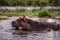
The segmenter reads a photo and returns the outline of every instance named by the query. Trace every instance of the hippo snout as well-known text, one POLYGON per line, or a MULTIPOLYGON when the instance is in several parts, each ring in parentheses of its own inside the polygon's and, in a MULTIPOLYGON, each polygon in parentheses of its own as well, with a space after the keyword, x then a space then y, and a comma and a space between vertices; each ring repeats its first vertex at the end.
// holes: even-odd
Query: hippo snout
POLYGON ((12 23, 12 27, 19 27, 19 24, 17 22, 13 21, 12 23))
POLYGON ((23 29, 22 25, 18 22, 16 21, 12 21, 12 29, 18 30, 18 29, 22 30, 23 29))

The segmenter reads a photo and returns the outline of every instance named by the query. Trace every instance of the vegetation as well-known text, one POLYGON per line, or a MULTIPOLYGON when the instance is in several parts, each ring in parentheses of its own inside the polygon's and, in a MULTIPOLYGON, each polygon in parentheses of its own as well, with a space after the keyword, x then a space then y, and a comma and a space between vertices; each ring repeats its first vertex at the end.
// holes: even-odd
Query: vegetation
POLYGON ((51 17, 50 12, 51 11, 46 10, 42 10, 38 13, 38 17, 51 17))
POLYGON ((60 0, 0 0, 0 6, 48 6, 46 5, 51 6, 49 5, 54 6, 60 6, 60 0))
POLYGON ((53 11, 47 10, 43 9, 45 10, 36 10, 32 11, 24 10, 25 11, 22 10, 18 11, 14 10, 16 11, 6 10, 0 10, 0 16, 6 16, 10 17, 13 16, 17 16, 24 15, 32 17, 33 16, 42 17, 47 18, 45 17, 52 18, 50 17, 60 16, 60 11, 53 11))

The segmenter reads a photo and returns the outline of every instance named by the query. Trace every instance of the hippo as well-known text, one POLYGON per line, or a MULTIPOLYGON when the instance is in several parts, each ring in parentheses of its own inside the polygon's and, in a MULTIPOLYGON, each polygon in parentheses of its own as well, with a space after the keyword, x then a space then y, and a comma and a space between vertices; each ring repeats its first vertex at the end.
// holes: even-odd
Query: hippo
POLYGON ((15 27, 16 31, 17 29, 18 31, 19 27, 23 29, 21 30, 33 31, 41 31, 46 30, 50 31, 51 29, 55 31, 55 30, 59 30, 60 28, 60 24, 58 24, 55 22, 51 23, 47 22, 43 22, 39 20, 39 22, 37 21, 35 21, 31 19, 29 19, 24 16, 21 18, 21 17, 18 19, 14 21, 12 21, 12 27, 15 27))

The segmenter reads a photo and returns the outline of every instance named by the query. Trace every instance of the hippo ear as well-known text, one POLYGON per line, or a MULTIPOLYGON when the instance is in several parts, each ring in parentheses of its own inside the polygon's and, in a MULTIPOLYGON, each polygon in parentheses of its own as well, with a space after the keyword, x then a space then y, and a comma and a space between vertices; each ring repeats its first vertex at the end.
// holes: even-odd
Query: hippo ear
POLYGON ((22 18, 24 19, 26 17, 23 15, 19 17, 22 18))
POLYGON ((26 20, 26 18, 27 17, 23 16, 23 19, 26 20))
POLYGON ((24 15, 23 18, 26 18, 24 15))

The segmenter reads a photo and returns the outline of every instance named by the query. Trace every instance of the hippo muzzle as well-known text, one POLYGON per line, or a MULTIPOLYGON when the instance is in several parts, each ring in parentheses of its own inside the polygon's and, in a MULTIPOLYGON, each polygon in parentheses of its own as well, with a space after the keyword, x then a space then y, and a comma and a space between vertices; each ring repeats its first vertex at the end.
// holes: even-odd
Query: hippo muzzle
POLYGON ((12 29, 19 30, 17 29, 22 29, 22 26, 16 21, 12 21, 12 29))

